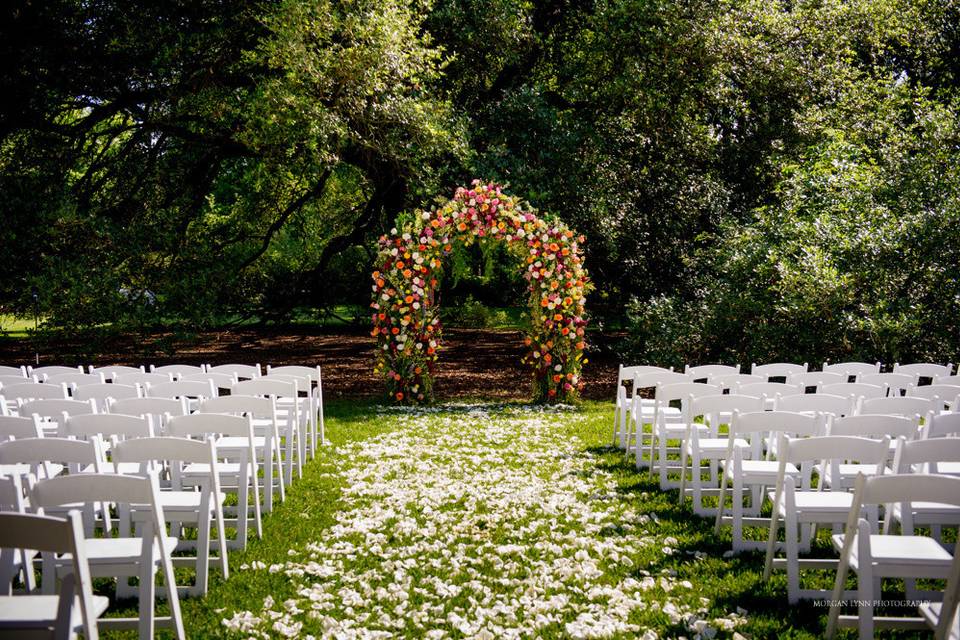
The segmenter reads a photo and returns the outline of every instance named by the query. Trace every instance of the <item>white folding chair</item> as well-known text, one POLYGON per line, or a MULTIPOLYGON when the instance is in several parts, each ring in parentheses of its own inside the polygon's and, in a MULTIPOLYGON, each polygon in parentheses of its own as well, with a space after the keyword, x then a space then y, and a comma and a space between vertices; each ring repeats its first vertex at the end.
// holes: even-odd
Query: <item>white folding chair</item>
MULTIPOLYGON (((658 472, 661 489, 680 487, 680 479, 675 481, 669 478, 669 471, 681 471, 680 460, 672 460, 671 455, 675 454, 679 457, 685 445, 685 439, 691 429, 707 430, 706 425, 694 423, 689 400, 705 396, 722 394, 721 386, 692 382, 681 382, 670 384, 662 384, 657 386, 655 394, 655 414, 649 452, 650 468, 650 477, 658 472), (666 419, 666 410, 672 402, 680 402, 681 422, 669 424, 666 419), (678 440, 680 445, 673 446, 668 443, 678 440)), ((639 466, 640 451, 638 446, 637 453, 639 466)))
MULTIPOLYGON (((634 453, 637 468, 648 467, 650 460, 643 457, 643 449, 648 445, 653 434, 653 425, 656 414, 656 401, 652 398, 643 398, 641 392, 647 390, 654 390, 658 385, 693 381, 684 374, 667 370, 635 374, 629 401, 621 418, 621 424, 627 425, 622 432, 621 448, 628 454, 634 453), (647 423, 651 424, 650 433, 645 431, 643 426, 647 423)), ((680 409, 668 406, 662 408, 665 422, 676 422, 680 420, 680 409)))
MULTIPOLYGON (((102 629, 138 629, 140 638, 154 638, 155 626, 171 627, 178 639, 183 640, 185 635, 171 555, 177 544, 177 538, 166 536, 165 518, 159 496, 158 478, 154 471, 148 471, 145 477, 94 473, 60 477, 38 481, 31 492, 31 499, 35 507, 45 510, 71 505, 103 501, 117 504, 120 512, 131 509, 148 510, 151 516, 140 523, 140 537, 127 537, 127 531, 121 531, 121 537, 94 538, 88 534, 83 544, 89 562, 91 575, 95 577, 117 577, 121 582, 130 577, 139 577, 139 618, 103 618, 99 624, 102 629), (158 569, 163 575, 170 616, 160 617, 155 614, 155 580, 158 569)), ((63 558, 53 558, 52 563, 62 575, 72 561, 63 558)))
POLYGON ((960 478, 911 474, 873 477, 858 475, 855 488, 853 507, 850 511, 844 533, 832 536, 834 546, 840 553, 826 633, 826 638, 833 638, 839 626, 857 626, 861 640, 872 638, 876 626, 926 629, 924 618, 874 617, 874 603, 880 595, 880 581, 884 578, 919 578, 948 579, 955 563, 953 556, 934 539, 923 536, 878 534, 870 522, 860 517, 862 508, 904 502, 919 501, 960 506, 960 478), (854 616, 840 615, 845 583, 850 569, 857 574, 857 594, 858 614, 854 616))
MULTIPOLYGON (((89 414, 70 417, 66 420, 62 430, 62 435, 71 438, 84 439, 97 438, 103 449, 104 454, 112 450, 115 445, 122 440, 154 437, 154 431, 152 423, 149 417, 115 414, 89 414)), ((137 473, 138 465, 128 465, 124 467, 115 467, 118 473, 137 473)), ((101 464, 99 471, 104 472, 109 472, 111 466, 101 464)), ((81 469, 81 472, 87 472, 98 471, 91 466, 81 469)))
POLYGON ((841 396, 851 398, 853 405, 854 412, 859 405, 861 399, 870 399, 886 397, 888 390, 886 386, 873 385, 861 383, 841 383, 824 385, 818 389, 818 394, 841 396))
POLYGON ((44 436, 39 421, 39 417, 35 415, 30 416, 0 416, 0 442, 11 439, 32 438, 38 438, 44 436))
MULTIPOLYGON (((841 418, 827 417, 826 435, 870 438, 874 439, 885 437, 890 440, 890 449, 884 464, 893 458, 896 448, 896 439, 901 437, 912 440, 919 436, 918 421, 904 416, 880 414, 846 416, 841 418)), ((835 465, 837 467, 817 465, 816 469, 821 475, 821 481, 825 486, 846 489, 852 489, 857 474, 875 475, 881 472, 871 463, 850 463, 835 465)))
MULTIPOLYGON (((732 548, 735 553, 743 550, 764 548, 762 543, 747 540, 744 535, 744 526, 770 526, 770 519, 760 516, 765 487, 776 486, 780 463, 762 455, 762 442, 769 439, 779 440, 781 436, 798 437, 812 437, 820 435, 822 428, 822 417, 783 411, 765 411, 761 408, 752 412, 735 413, 731 421, 726 450, 723 454, 723 463, 721 471, 719 508, 716 512, 715 532, 719 533, 721 526, 730 523, 732 531, 732 548), (728 485, 732 501, 730 515, 726 515, 726 498, 728 485), (744 501, 750 495, 750 509, 745 508, 744 501)), ((784 466, 784 474, 809 485, 809 477, 799 478, 800 470, 794 465, 789 463, 784 466)))
MULTIPOLYGON (((10 593, 10 583, 15 576, 20 575, 26 594, 35 591, 37 586, 33 560, 40 554, 34 549, 27 549, 21 548, 15 552, 5 561, 0 557, 0 595, 10 593)), ((0 512, 28 513, 28 501, 25 491, 25 486, 31 486, 36 481, 29 473, 24 477, 21 473, 3 474, 0 469, 0 512), (21 479, 26 477, 26 482, 21 479)))
MULTIPOLYGON (((212 437, 204 441, 167 437, 149 437, 120 442, 113 448, 112 457, 118 473, 121 465, 140 465, 140 474, 154 467, 158 472, 165 468, 169 473, 170 487, 157 494, 166 520, 177 528, 185 524, 196 526, 196 558, 172 557, 173 566, 193 566, 195 570, 195 585, 182 587, 187 595, 204 595, 208 590, 210 562, 215 561, 219 564, 224 580, 229 577, 227 546, 223 509, 224 495, 221 491, 216 446, 212 437), (198 490, 185 490, 182 480, 183 469, 190 464, 204 465, 210 470, 205 481, 194 483, 198 490), (216 526, 218 556, 211 558, 211 525, 216 526)), ((132 515, 134 522, 140 522, 150 514, 135 510, 132 515)), ((179 548, 188 549, 194 547, 189 542, 181 539, 179 548)))
POLYGON ((181 378, 182 381, 193 381, 210 382, 218 391, 218 395, 220 390, 228 390, 239 380, 236 376, 231 374, 221 373, 206 372, 186 375, 181 378))
POLYGON ((244 395, 273 398, 277 408, 277 417, 280 435, 284 441, 283 453, 284 463, 284 481, 287 486, 292 485, 294 469, 298 478, 302 476, 302 470, 304 445, 299 398, 299 385, 295 380, 279 379, 267 377, 262 377, 257 379, 240 381, 231 388, 231 395, 244 395))
MULTIPOLYGON (((0 464, 20 468, 21 475, 31 474, 36 478, 47 479, 59 476, 54 471, 66 469, 70 477, 77 477, 83 469, 90 468, 97 472, 103 471, 105 463, 99 438, 94 437, 89 440, 80 440, 50 437, 11 440, 0 443, 0 464)), ((83 513, 85 529, 89 537, 93 535, 97 524, 101 524, 104 531, 111 531, 112 525, 109 510, 104 504, 90 505, 84 506, 83 513)), ((57 511, 55 515, 65 514, 69 509, 65 508, 57 511)))
POLYGON ((325 436, 322 384, 322 373, 320 365, 313 367, 298 365, 272 366, 267 364, 267 376, 285 376, 290 375, 308 378, 311 383, 311 387, 300 387, 300 391, 305 392, 310 399, 311 408, 308 415, 309 419, 306 424, 309 433, 304 442, 309 447, 311 460, 315 456, 318 443, 322 445, 327 443, 325 436))
MULTIPOLYGON (((649 373, 673 371, 658 366, 642 365, 625 366, 621 363, 618 368, 618 374, 614 416, 613 437, 613 444, 625 448, 624 444, 629 436, 628 425, 628 417, 633 401, 633 379, 638 375, 649 373)), ((652 407, 653 401, 641 399, 641 403, 652 407)))
POLYGON ((857 362, 824 363, 821 369, 825 372, 829 372, 840 373, 846 376, 848 381, 851 377, 857 379, 863 375, 879 373, 882 365, 879 361, 875 363, 857 362))
MULTIPOLYGON (((238 494, 237 518, 228 524, 236 524, 237 536, 234 546, 246 548, 249 524, 250 495, 252 487, 255 532, 258 538, 263 538, 258 467, 254 445, 252 418, 231 415, 198 413, 182 416, 172 417, 167 425, 168 435, 175 437, 214 438, 226 437, 245 438, 247 444, 243 447, 232 447, 227 453, 218 447, 217 451, 221 490, 238 494)), ((210 470, 208 465, 194 463, 186 466, 181 473, 181 486, 193 486, 197 483, 205 482, 210 470)))
POLYGON ((808 363, 803 363, 802 365, 793 363, 774 363, 759 365, 752 363, 750 374, 764 378, 756 382, 767 382, 771 378, 787 378, 792 375, 808 372, 808 363))
POLYGON ((681 505, 685 501, 687 490, 686 484, 688 461, 691 476, 690 485, 694 513, 703 516, 714 514, 717 510, 703 506, 703 494, 717 494, 717 473, 718 461, 725 457, 732 447, 749 447, 750 443, 738 438, 721 437, 719 431, 720 424, 726 416, 733 416, 735 412, 751 412, 764 410, 762 398, 732 394, 702 396, 688 400, 692 417, 702 416, 709 430, 703 431, 689 423, 683 440, 684 444, 681 451, 681 477, 679 497, 681 505), (702 462, 708 462, 710 486, 704 487, 702 462))
MULTIPOLYGON (((815 462, 824 461, 835 469, 839 464, 851 461, 873 464, 882 473, 889 448, 889 438, 874 440, 856 437, 832 436, 793 439, 781 434, 778 446, 778 468, 766 549, 764 581, 768 581, 774 568, 786 567, 789 604, 795 604, 801 599, 823 599, 831 593, 826 590, 802 589, 800 583, 800 569, 834 569, 837 560, 799 558, 800 549, 807 551, 819 525, 839 525, 845 523, 854 503, 853 494, 835 487, 823 491, 822 485, 815 490, 808 479, 813 476, 803 468, 815 462), (785 533, 785 558, 775 558, 776 543, 781 522, 785 533), (787 473, 789 463, 799 470, 802 484, 798 490, 794 475, 787 473)), ((877 518, 875 512, 869 515, 874 522, 877 518)))
MULTIPOLYGON (((274 485, 278 488, 280 501, 285 500, 285 484, 281 454, 281 440, 275 398, 232 394, 204 401, 198 408, 198 413, 212 413, 248 416, 253 423, 254 435, 253 445, 257 453, 257 459, 263 461, 264 479, 264 495, 263 510, 269 513, 273 510, 273 501, 274 485)), ((243 448, 247 447, 246 437, 221 437, 217 442, 218 448, 227 453, 238 447, 243 448)))
POLYGON ((77 512, 69 512, 65 519, 32 514, 14 513, 0 513, 0 580, 0 636, 12 637, 61 639, 76 638, 78 633, 88 640, 95 640, 99 637, 97 620, 109 606, 108 598, 92 595, 92 582, 80 520, 77 512), (13 578, 9 562, 18 550, 25 549, 62 554, 72 570, 63 577, 58 595, 11 595, 10 582, 13 578))
POLYGON ((0 375, 7 376, 18 376, 22 378, 27 378, 29 377, 25 366, 21 366, 17 367, 16 366, 0 365, 0 375))
POLYGON ((820 393, 815 394, 798 394, 787 396, 780 396, 775 405, 775 410, 799 413, 807 413, 839 417, 852 414, 855 405, 852 397, 820 393))
POLYGON ((69 398, 67 389, 65 385, 57 385, 42 383, 25 382, 17 385, 7 385, 2 388, 3 396, 6 400, 9 407, 11 402, 15 408, 17 401, 21 403, 26 401, 42 399, 65 399, 69 398))

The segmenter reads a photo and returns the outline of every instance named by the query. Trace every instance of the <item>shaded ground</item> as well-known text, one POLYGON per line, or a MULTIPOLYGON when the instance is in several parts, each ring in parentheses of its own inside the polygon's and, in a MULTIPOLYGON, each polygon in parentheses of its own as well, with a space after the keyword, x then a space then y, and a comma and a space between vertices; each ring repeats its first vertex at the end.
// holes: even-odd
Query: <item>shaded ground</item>
MULTIPOLYGON (((295 328, 249 328, 184 336, 162 335, 143 340, 133 336, 115 336, 98 340, 90 338, 49 341, 39 345, 40 364, 92 365, 121 364, 127 365, 183 363, 189 364, 258 363, 262 365, 321 364, 324 372, 324 393, 334 397, 360 397, 379 396, 382 392, 380 381, 373 373, 373 342, 366 333, 347 329, 335 333, 295 328)), ((489 399, 525 399, 531 394, 528 374, 519 363, 523 352, 522 334, 517 331, 444 329, 445 347, 439 359, 436 392, 438 398, 482 397, 489 399)), ((618 360, 610 348, 618 336, 610 333, 590 336, 592 344, 584 370, 584 397, 592 399, 613 399, 618 360)), ((34 362, 35 346, 30 340, 3 338, 0 342, 0 364, 30 364, 34 362)))

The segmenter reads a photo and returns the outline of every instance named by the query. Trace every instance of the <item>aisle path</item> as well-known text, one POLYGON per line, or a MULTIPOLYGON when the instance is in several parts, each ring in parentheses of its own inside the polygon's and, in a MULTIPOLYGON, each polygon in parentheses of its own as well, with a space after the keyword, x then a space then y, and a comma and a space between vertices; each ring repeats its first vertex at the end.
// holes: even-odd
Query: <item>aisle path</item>
POLYGON ((341 446, 335 454, 346 486, 335 524, 304 548, 290 549, 287 563, 268 566, 258 563, 240 570, 285 573, 296 585, 297 597, 278 603, 268 596, 261 611, 225 611, 224 627, 248 637, 278 637, 383 638, 658 637, 650 628, 677 627, 711 637, 716 629, 731 630, 744 620, 734 612, 723 618, 704 620, 709 603, 689 582, 645 570, 673 551, 677 541, 657 535, 656 514, 641 514, 576 434, 584 428, 585 415, 571 410, 481 405, 430 410, 384 410, 381 420, 398 422, 397 427, 372 439, 341 446))

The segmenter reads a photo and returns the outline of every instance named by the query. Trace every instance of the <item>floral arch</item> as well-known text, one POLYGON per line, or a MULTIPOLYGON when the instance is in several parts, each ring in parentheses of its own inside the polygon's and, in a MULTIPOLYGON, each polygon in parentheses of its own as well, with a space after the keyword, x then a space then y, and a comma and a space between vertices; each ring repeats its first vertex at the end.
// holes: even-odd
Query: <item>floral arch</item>
POLYGON ((377 372, 383 376, 392 397, 399 402, 415 404, 432 401, 435 366, 442 343, 438 296, 445 258, 458 247, 478 242, 502 242, 524 271, 528 286, 531 325, 524 340, 528 349, 522 361, 532 372, 534 400, 544 402, 570 402, 578 397, 585 344, 585 296, 591 287, 583 262, 581 244, 584 239, 559 221, 543 219, 530 205, 503 192, 499 185, 474 180, 470 188, 458 187, 452 199, 432 211, 418 211, 380 239, 379 268, 373 272, 373 334, 377 341, 377 372))

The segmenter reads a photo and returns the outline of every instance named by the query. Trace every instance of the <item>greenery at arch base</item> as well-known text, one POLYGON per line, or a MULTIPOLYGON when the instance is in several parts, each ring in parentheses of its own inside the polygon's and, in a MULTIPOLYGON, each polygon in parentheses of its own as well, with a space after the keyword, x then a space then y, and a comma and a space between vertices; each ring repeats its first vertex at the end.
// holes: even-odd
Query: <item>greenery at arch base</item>
POLYGON ((585 296, 592 287, 585 269, 581 245, 585 239, 559 221, 544 219, 530 204, 503 192, 500 185, 474 180, 470 188, 458 187, 452 199, 431 211, 418 211, 402 220, 390 233, 379 238, 378 269, 373 272, 373 334, 377 341, 377 372, 384 376, 390 396, 398 402, 414 404, 431 402, 437 357, 443 343, 438 294, 446 257, 459 247, 478 242, 503 242, 509 255, 515 257, 528 285, 530 320, 523 362, 531 372, 535 402, 570 402, 577 399, 583 384, 581 377, 585 344, 585 296))

